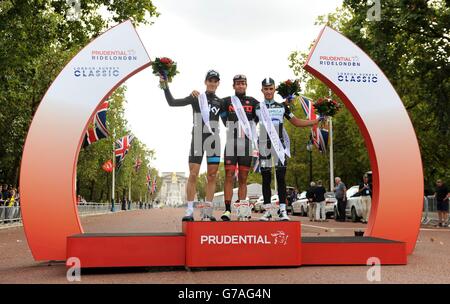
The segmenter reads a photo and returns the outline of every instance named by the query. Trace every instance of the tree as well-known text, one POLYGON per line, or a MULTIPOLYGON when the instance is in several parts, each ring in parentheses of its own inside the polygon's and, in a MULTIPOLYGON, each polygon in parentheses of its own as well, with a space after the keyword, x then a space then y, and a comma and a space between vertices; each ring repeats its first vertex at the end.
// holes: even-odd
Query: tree
MULTIPOLYGON (((404 103, 416 132, 421 150, 425 179, 425 188, 431 189, 436 178, 450 179, 448 154, 450 139, 449 123, 450 109, 450 68, 448 64, 450 46, 449 41, 450 8, 447 1, 391 0, 382 1, 381 20, 376 22, 367 20, 367 2, 360 0, 345 0, 342 7, 334 13, 319 17, 317 23, 330 25, 352 40, 372 58, 384 72, 395 88, 404 103)), ((366 169, 368 162, 361 135, 357 134, 353 120, 346 110, 336 116, 335 125, 336 171, 344 179, 352 181, 366 169), (340 144, 345 143, 345 147, 340 144)), ((306 54, 296 50, 290 55, 291 67, 306 83, 306 93, 313 95, 324 85, 301 70, 306 54)))
MULTIPOLYGON (((77 192, 91 201, 104 202, 109 202, 111 197, 111 173, 104 172, 102 168, 102 164, 113 157, 113 145, 116 140, 124 136, 128 135, 131 131, 126 127, 128 123, 124 117, 124 108, 126 87, 121 85, 112 95, 108 100, 109 104, 107 115, 107 126, 110 136, 104 139, 100 140, 81 150, 79 156, 77 170, 77 192)), ((124 196, 128 197, 128 192, 131 182, 132 196, 132 201, 140 201, 147 191, 146 181, 147 170, 144 168, 149 168, 154 157, 154 151, 147 149, 145 145, 135 138, 119 170, 116 170, 115 197, 120 198, 124 196), (135 169, 135 162, 137 158, 142 160, 141 168, 137 171, 135 169)), ((152 177, 156 176, 158 173, 154 168, 151 173, 152 177)))
POLYGON ((97 36, 107 28, 130 18, 134 24, 150 24, 153 17, 157 17, 158 13, 150 0, 124 1, 80 0, 80 9, 77 20, 68 18, 69 7, 66 0, 33 0, 23 1, 5 0, 0 2, 0 70, 0 130, 2 130, 2 139, 0 143, 0 180, 17 185, 23 145, 33 116, 44 94, 53 80, 68 60, 74 56, 88 41, 97 36), (110 13, 108 17, 101 13, 100 8, 104 9, 110 13))

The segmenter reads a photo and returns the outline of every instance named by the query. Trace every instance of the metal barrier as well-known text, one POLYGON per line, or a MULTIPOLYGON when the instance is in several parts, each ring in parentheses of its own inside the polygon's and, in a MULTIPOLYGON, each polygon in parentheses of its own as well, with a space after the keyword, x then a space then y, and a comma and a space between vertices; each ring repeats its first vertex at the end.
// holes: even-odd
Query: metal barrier
POLYGON ((21 221, 21 213, 20 206, 10 206, 12 207, 4 206, 0 206, 0 222, 1 224, 6 223, 11 223, 21 221))
POLYGON ((423 213, 421 224, 431 224, 436 225, 439 223, 439 219, 437 217, 437 201, 433 194, 428 196, 424 196, 424 200, 423 213))
MULTIPOLYGON (((103 213, 107 213, 111 212, 111 203, 96 203, 88 202, 86 203, 77 204, 78 212, 79 216, 85 215, 98 214, 103 213)), ((10 206, 12 207, 4 206, 0 206, 0 224, 7 224, 17 222, 21 222, 21 211, 20 206, 10 206)), ((148 204, 132 203, 127 205, 127 210, 147 209, 151 208, 148 204)), ((115 204, 117 212, 118 211, 122 210, 122 205, 117 203, 115 204)))

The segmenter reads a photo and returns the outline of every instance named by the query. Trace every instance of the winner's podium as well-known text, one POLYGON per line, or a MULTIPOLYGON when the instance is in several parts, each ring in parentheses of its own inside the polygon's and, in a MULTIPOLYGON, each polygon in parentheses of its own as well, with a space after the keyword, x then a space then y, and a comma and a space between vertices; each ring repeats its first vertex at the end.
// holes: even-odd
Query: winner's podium
POLYGON ((367 265, 370 258, 376 258, 383 265, 402 265, 407 263, 406 243, 371 237, 301 237, 301 223, 297 221, 284 222, 280 221, 260 222, 255 221, 239 222, 206 222, 194 221, 182 223, 182 232, 174 233, 90 233, 74 235, 67 238, 67 259, 74 257, 79 259, 81 268, 173 266, 200 267, 276 267, 310 265, 367 265))

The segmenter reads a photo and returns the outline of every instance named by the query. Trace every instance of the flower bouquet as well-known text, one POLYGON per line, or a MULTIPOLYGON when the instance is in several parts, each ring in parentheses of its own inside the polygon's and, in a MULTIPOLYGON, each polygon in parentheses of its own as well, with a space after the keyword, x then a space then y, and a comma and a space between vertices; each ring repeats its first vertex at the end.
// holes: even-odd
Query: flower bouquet
POLYGON ((341 108, 340 104, 330 98, 320 98, 313 104, 316 114, 317 114, 322 117, 327 117, 327 116, 331 117, 335 115, 339 110, 341 108))
POLYGON ((163 89, 166 88, 166 84, 167 82, 171 82, 174 76, 178 73, 177 68, 177 64, 172 59, 165 57, 158 58, 158 56, 152 63, 153 74, 157 76, 161 76, 165 81, 160 83, 160 87, 163 89))
POLYGON ((299 80, 292 81, 290 79, 280 83, 276 89, 277 93, 282 96, 283 99, 288 99, 288 102, 292 101, 293 98, 294 100, 294 97, 299 95, 300 91, 300 87, 299 80))
POLYGON ((297 96, 299 96, 300 92, 300 87, 299 80, 295 80, 293 81, 289 79, 285 81, 280 83, 276 89, 277 93, 284 99, 287 100, 287 103, 290 107, 292 111, 296 111, 292 103, 292 100, 297 96))

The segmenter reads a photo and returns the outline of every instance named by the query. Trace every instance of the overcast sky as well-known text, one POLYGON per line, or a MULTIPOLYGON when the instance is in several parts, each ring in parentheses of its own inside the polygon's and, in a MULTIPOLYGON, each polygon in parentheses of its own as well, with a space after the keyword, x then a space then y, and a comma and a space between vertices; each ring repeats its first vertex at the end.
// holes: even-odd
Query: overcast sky
MULTIPOLYGON (((299 0, 230 0, 222 1, 200 0, 152 0, 161 14, 152 26, 141 26, 137 30, 151 58, 166 56, 177 62, 179 73, 170 85, 174 98, 186 97, 194 89, 204 92, 204 77, 208 69, 215 69, 221 74, 221 83, 216 93, 220 97, 230 96, 233 92, 232 87, 232 77, 236 74, 246 74, 248 81, 247 94, 261 100, 260 84, 263 78, 270 76, 277 82, 295 77, 288 66, 288 55, 295 50, 306 51, 311 42, 317 37, 321 27, 313 25, 318 16, 331 12, 341 5, 342 0, 317 0, 313 1, 299 0)), ((190 145, 192 122, 192 110, 190 106, 174 108, 167 105, 162 90, 158 88, 158 78, 151 73, 151 67, 134 76, 126 82, 128 89, 126 94, 127 102, 125 114, 132 132, 151 149, 156 150, 156 159, 151 164, 161 172, 182 171, 188 173, 188 154, 190 145)), ((202 163, 201 172, 206 171, 206 164, 202 163)), ((225 129, 222 124, 221 133, 223 138, 225 129)))

